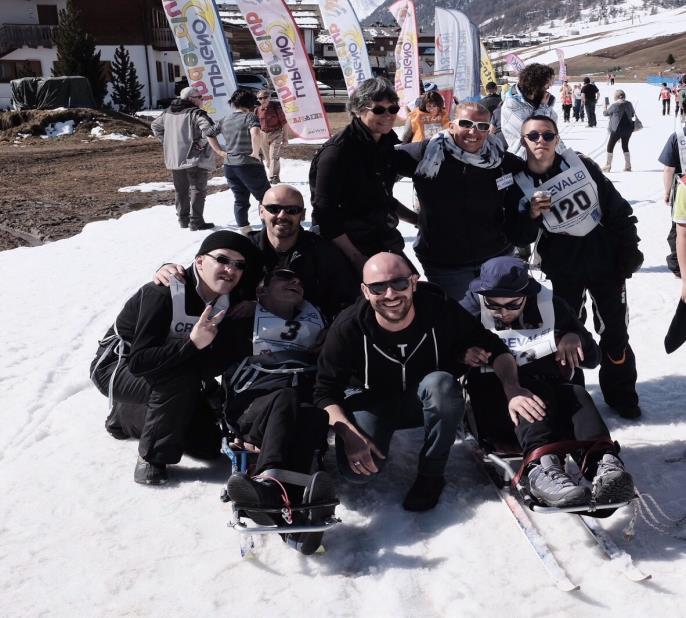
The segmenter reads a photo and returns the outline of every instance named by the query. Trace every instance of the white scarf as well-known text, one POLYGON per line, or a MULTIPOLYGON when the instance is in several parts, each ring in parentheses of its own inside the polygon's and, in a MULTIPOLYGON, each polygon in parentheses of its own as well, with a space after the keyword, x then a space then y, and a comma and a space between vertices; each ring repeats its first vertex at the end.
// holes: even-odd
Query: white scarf
POLYGON ((436 177, 447 153, 462 163, 485 169, 497 168, 501 164, 504 154, 504 150, 496 137, 492 133, 488 135, 479 152, 475 153, 469 153, 457 145, 447 128, 432 137, 428 143, 423 157, 416 168, 415 175, 430 178, 436 177))

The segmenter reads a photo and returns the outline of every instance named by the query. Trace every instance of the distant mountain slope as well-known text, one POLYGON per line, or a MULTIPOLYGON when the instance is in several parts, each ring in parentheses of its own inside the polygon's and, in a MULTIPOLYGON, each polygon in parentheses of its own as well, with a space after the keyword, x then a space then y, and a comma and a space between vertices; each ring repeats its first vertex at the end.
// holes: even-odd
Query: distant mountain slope
MULTIPOLYGON (((422 0, 415 0, 419 28, 425 31, 432 31, 434 27, 434 9, 436 5, 448 9, 458 9, 464 11, 474 23, 480 26, 482 34, 497 34, 514 33, 519 30, 529 31, 548 27, 553 20, 564 20, 568 23, 580 21, 601 22, 612 21, 621 15, 627 16, 633 11, 644 13, 648 11, 656 11, 666 8, 675 8, 683 5, 683 0, 585 0, 562 2, 552 2, 545 0, 440 0, 436 4, 422 0)), ((365 25, 380 22, 386 24, 395 24, 388 8, 395 0, 387 0, 364 20, 365 25)))

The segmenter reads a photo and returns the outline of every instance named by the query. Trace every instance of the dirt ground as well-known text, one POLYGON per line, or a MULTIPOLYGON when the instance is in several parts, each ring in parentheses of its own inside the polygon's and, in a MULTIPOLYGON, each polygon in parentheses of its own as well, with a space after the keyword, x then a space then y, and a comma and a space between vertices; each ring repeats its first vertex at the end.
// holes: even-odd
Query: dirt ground
MULTIPOLYGON (((118 193, 119 188, 146 182, 171 181, 171 174, 164 167, 161 144, 151 136, 146 123, 122 115, 84 110, 54 110, 49 112, 4 112, 0 116, 0 251, 23 246, 34 246, 78 234, 87 222, 118 217, 125 213, 159 204, 174 203, 174 192, 118 193), (40 138, 47 124, 71 118, 78 122, 74 135, 48 139, 40 138), (94 139, 89 131, 99 124, 106 132, 143 136, 124 141, 109 141, 94 139)), ((286 146, 283 157, 310 160, 318 146, 312 145, 286 146)), ((328 114, 334 132, 348 122, 346 112, 328 114)), ((209 194, 223 189, 209 187, 209 194)), ((213 175, 221 175, 220 165, 213 175)))

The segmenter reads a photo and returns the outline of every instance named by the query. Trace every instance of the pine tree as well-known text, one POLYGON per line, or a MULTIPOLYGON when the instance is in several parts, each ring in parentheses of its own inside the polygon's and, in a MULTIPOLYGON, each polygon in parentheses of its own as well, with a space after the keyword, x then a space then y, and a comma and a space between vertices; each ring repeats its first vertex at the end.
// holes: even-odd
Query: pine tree
POLYGON ((143 89, 143 85, 138 81, 137 71, 133 62, 131 62, 129 53, 122 44, 115 52, 112 67, 112 100, 118 107, 120 111, 129 114, 133 114, 141 109, 144 105, 144 99, 141 93, 143 89))
POLYGON ((670 65, 675 64, 676 61, 673 55, 670 53, 667 58, 666 61, 666 63, 670 65))
POLYGON ((80 22, 80 13, 73 4, 72 0, 68 0, 66 9, 61 9, 58 14, 58 25, 56 37, 57 59, 53 66, 52 71, 52 76, 63 76, 78 75, 88 78, 97 105, 101 107, 106 91, 106 83, 104 78, 100 61, 100 52, 95 53, 95 43, 93 37, 84 31, 80 22))

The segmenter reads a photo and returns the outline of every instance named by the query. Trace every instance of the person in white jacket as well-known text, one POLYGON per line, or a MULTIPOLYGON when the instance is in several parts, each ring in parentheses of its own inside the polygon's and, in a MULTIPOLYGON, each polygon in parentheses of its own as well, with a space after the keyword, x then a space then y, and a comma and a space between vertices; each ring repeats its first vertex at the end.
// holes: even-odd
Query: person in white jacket
POLYGON ((521 126, 526 119, 534 114, 547 116, 557 122, 557 113, 553 110, 555 98, 548 90, 552 83, 554 75, 553 69, 544 64, 534 63, 525 67, 520 73, 518 83, 512 87, 505 98, 502 106, 501 121, 502 132, 508 144, 508 151, 525 159, 525 150, 521 143, 521 126))

